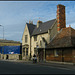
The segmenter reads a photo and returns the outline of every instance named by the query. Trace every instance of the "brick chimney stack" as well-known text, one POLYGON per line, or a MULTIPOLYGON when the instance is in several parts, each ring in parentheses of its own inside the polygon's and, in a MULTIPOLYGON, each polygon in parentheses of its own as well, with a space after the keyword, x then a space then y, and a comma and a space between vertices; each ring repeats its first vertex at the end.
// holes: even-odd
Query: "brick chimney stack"
POLYGON ((65 6, 60 4, 58 4, 57 7, 57 31, 59 32, 62 28, 66 28, 66 24, 65 17, 65 6))

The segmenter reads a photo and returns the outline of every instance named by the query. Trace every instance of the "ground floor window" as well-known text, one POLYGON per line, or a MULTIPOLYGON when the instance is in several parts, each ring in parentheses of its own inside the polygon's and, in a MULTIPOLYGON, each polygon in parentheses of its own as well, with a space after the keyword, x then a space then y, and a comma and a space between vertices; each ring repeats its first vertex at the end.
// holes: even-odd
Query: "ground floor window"
POLYGON ((25 48, 23 48, 23 56, 25 56, 25 48))
POLYGON ((57 57, 58 55, 58 50, 54 50, 54 56, 57 57))
POLYGON ((26 48, 26 56, 28 56, 28 48, 26 48))

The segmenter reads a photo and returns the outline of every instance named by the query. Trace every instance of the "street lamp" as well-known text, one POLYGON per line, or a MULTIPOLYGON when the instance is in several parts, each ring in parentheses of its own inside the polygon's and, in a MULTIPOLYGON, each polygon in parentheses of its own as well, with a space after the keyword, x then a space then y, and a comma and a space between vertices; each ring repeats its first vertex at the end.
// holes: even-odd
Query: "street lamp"
POLYGON ((3 27, 3 40, 4 38, 4 26, 0 25, 1 26, 3 27))
MULTIPOLYGON (((0 25, 1 26, 3 27, 3 41, 4 39, 4 26, 0 25)), ((2 53, 3 55, 4 51, 4 47, 3 45, 2 53)), ((2 54, 2 59, 4 58, 2 54)))

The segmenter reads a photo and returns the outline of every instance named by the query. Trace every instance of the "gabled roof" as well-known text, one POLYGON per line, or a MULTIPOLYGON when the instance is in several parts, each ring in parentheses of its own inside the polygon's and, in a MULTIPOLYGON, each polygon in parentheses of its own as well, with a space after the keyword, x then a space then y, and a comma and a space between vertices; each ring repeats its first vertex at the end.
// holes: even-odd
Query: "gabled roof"
POLYGON ((74 47, 75 45, 75 30, 73 28, 69 27, 67 28, 62 28, 62 29, 55 37, 47 46, 47 48, 60 48, 63 47, 61 48, 66 47, 74 47))
POLYGON ((55 19, 42 23, 37 29, 37 25, 35 28, 32 34, 32 35, 36 35, 48 32, 48 31, 55 22, 57 20, 55 19))
POLYGON ((32 24, 26 23, 27 24, 30 35, 31 36, 34 29, 35 29, 36 25, 32 24))

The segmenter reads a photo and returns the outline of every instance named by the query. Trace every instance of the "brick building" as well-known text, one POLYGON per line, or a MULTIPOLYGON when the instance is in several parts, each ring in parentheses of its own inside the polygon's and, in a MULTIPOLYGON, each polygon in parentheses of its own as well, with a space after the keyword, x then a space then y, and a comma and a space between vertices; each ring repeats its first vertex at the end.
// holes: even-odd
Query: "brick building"
POLYGON ((47 46, 46 51, 46 60, 49 61, 55 61, 66 62, 70 62, 75 63, 75 29, 74 29, 70 27, 68 27, 66 28, 65 12, 65 7, 62 5, 57 5, 57 30, 58 32, 55 36, 47 46))
POLYGON ((71 28, 72 27, 68 27, 66 28, 62 28, 61 30, 50 43, 50 44, 47 45, 46 52, 46 60, 49 61, 56 61, 67 62, 71 62, 75 63, 75 29, 71 28))

